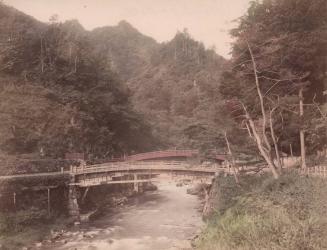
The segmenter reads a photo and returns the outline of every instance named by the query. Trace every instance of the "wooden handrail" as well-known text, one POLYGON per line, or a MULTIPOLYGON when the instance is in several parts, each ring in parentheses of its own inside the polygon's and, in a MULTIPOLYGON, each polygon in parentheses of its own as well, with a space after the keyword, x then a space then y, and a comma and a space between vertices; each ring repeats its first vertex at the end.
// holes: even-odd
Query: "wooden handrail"
POLYGON ((178 170, 184 171, 207 172, 215 172, 221 168, 198 167, 194 168, 190 167, 189 165, 181 162, 176 161, 174 162, 127 162, 117 163, 101 164, 93 165, 82 167, 78 167, 73 170, 72 174, 80 174, 93 173, 105 171, 118 171, 139 170, 173 170, 171 171, 178 170))

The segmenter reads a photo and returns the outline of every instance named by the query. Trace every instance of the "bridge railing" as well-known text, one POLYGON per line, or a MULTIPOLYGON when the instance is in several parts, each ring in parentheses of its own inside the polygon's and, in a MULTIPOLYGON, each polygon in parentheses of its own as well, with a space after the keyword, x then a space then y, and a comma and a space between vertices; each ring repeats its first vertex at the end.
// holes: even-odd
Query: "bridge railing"
POLYGON ((124 170, 122 171, 135 170, 170 170, 168 169, 175 170, 185 170, 204 171, 208 171, 217 170, 217 167, 193 167, 188 164, 181 162, 177 161, 163 162, 157 162, 159 161, 152 162, 126 162, 112 163, 100 164, 85 166, 76 167, 71 170, 71 174, 80 174, 93 173, 109 171, 117 171, 124 170))
POLYGON ((126 157, 126 160, 130 161, 137 160, 141 160, 155 158, 174 157, 178 156, 177 157, 181 156, 186 157, 190 157, 195 155, 198 154, 198 150, 166 150, 164 151, 155 151, 146 153, 142 153, 133 155, 126 157))
MULTIPOLYGON (((142 153, 126 156, 116 158, 108 159, 107 162, 113 162, 132 161, 149 160, 158 158, 158 159, 162 158, 175 157, 191 157, 195 156, 199 154, 199 150, 181 150, 173 149, 171 150, 165 150, 142 153)), ((216 150, 212 149, 214 150, 209 150, 209 154, 211 155, 211 158, 214 158, 218 160, 224 161, 226 156, 225 154, 218 154, 216 150)))

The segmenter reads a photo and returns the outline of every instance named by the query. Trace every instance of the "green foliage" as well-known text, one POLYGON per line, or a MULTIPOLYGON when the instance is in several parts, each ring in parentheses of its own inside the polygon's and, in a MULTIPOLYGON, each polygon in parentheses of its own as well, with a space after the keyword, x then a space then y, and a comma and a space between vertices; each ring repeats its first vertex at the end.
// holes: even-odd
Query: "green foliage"
MULTIPOLYGON (((248 46, 252 49, 257 68, 257 72, 261 91, 264 96, 266 113, 275 106, 279 107, 277 114, 273 116, 276 135, 279 139, 279 146, 284 152, 289 152, 289 144, 295 145, 294 152, 299 152, 299 140, 298 131, 302 129, 306 130, 308 150, 309 154, 324 147, 326 139, 326 122, 322 118, 317 108, 326 101, 322 91, 326 88, 326 76, 327 36, 327 19, 325 14, 327 6, 324 0, 307 1, 303 0, 266 0, 262 1, 253 1, 247 13, 239 19, 239 26, 230 32, 236 40, 233 44, 232 57, 230 68, 224 72, 220 91, 226 99, 239 100, 246 106, 253 119, 261 119, 260 104, 255 85, 254 74, 248 46), (305 118, 299 119, 298 96, 300 87, 305 89, 305 103, 310 105, 305 107, 305 118), (312 105, 315 96, 318 105, 312 105), (311 139, 320 137, 322 140, 311 139)), ((232 112, 242 111, 240 106, 234 106, 232 112)))
POLYGON ((216 139, 218 135, 216 130, 217 124, 214 119, 220 112, 218 102, 220 98, 218 91, 220 79, 220 73, 225 60, 213 51, 205 49, 202 43, 193 40, 186 30, 183 32, 178 32, 172 41, 157 46, 157 49, 153 52, 149 63, 144 68, 143 72, 135 77, 128 80, 128 84, 132 90, 133 96, 133 102, 137 110, 145 114, 145 116, 155 128, 155 134, 170 147, 189 148, 209 147, 213 148, 218 145, 216 139))
POLYGON ((197 243, 198 249, 281 249, 289 250, 294 249, 326 249, 327 245, 327 221, 325 217, 326 202, 326 181, 322 179, 300 176, 296 173, 290 172, 282 177, 278 180, 274 180, 270 177, 243 177, 241 180, 241 187, 239 188, 231 181, 217 180, 220 189, 215 198, 216 199, 217 213, 213 215, 208 226, 197 243))
POLYGON ((113 71, 106 54, 99 50, 99 46, 90 33, 84 30, 77 21, 71 21, 64 23, 53 22, 49 25, 42 24, 26 15, 1 4, 0 12, 7 12, 0 19, 0 48, 2 52, 0 58, 0 95, 1 99, 0 108, 0 115, 2 122, 0 126, 1 144, 1 150, 9 154, 18 154, 42 152, 44 156, 61 157, 68 152, 83 152, 92 158, 109 156, 126 152, 147 150, 156 144, 150 127, 141 115, 135 112, 130 102, 130 94, 127 88, 113 71))
POLYGON ((205 49, 203 44, 193 40, 186 30, 177 33, 174 39, 168 43, 160 44, 142 34, 125 21, 120 22, 117 26, 98 28, 90 32, 86 31, 75 19, 61 24, 54 17, 49 25, 43 24, 13 9, 1 4, 0 9, 4 14, 0 19, 0 55, 0 77, 2 102, 0 108, 0 115, 5 121, 0 128, 0 132, 4 137, 1 149, 8 154, 44 152, 46 156, 58 157, 63 156, 65 152, 84 152, 92 158, 112 156, 118 154, 149 150, 157 147, 210 148, 219 146, 216 140, 217 123, 213 118, 219 114, 220 107, 215 104, 219 99, 218 88, 222 66, 226 61, 211 49, 205 49), (190 133, 195 125, 205 129, 195 135, 190 133), (21 104, 17 103, 17 98, 22 98, 21 104))
POLYGON ((0 239, 1 249, 8 250, 17 250, 27 246, 32 245, 45 239, 49 234, 51 230, 60 230, 64 228, 71 222, 69 218, 63 217, 56 218, 48 217, 46 210, 38 210, 33 208, 23 211, 19 211, 15 213, 0 213, 0 239))
POLYGON ((22 231, 25 225, 26 226, 30 226, 35 223, 46 220, 47 218, 47 212, 43 210, 39 211, 39 210, 30 209, 26 211, 19 211, 15 213, 9 214, 1 214, 0 217, 0 234, 17 233, 22 231))

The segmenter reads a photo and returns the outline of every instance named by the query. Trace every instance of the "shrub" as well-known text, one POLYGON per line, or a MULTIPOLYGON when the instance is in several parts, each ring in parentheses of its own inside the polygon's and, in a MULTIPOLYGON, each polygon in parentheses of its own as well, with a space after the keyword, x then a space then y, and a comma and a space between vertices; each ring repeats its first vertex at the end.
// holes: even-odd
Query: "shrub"
POLYGON ((278 180, 265 176, 257 177, 251 176, 243 177, 241 181, 241 187, 231 189, 232 181, 227 179, 223 180, 219 179, 215 181, 220 183, 219 188, 220 188, 216 210, 216 212, 211 218, 206 229, 196 243, 198 249, 205 250, 209 250, 217 249, 221 250, 228 249, 274 249, 282 250, 327 249, 327 220, 325 215, 327 206, 327 188, 326 181, 322 179, 300 176, 294 172, 291 172, 286 174, 278 180))

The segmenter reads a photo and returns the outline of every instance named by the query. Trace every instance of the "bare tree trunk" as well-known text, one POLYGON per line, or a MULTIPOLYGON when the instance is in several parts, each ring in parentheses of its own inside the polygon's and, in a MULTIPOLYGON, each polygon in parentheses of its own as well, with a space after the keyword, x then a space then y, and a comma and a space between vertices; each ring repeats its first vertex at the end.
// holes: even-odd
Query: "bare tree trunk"
POLYGON ((43 44, 43 39, 41 36, 41 40, 40 47, 41 47, 40 50, 41 48, 40 55, 41 67, 41 71, 43 74, 44 70, 44 59, 43 44))
POLYGON ((263 95, 260 88, 259 79, 257 73, 257 67, 253 52, 248 42, 246 41, 250 55, 254 74, 257 93, 260 101, 260 105, 262 116, 263 121, 262 124, 262 132, 261 130, 262 137, 262 139, 260 135, 257 131, 253 120, 247 110, 243 103, 242 106, 243 106, 246 116, 247 120, 249 123, 249 125, 252 130, 253 137, 255 138, 256 143, 261 155, 262 155, 271 171, 275 179, 279 179, 279 174, 272 158, 271 153, 271 146, 269 141, 267 137, 266 130, 267 119, 266 114, 263 95))
POLYGON ((279 173, 278 173, 270 154, 271 150, 265 148, 265 145, 264 145, 260 136, 257 131, 253 120, 247 110, 245 106, 242 103, 243 108, 245 112, 246 118, 248 120, 250 128, 252 129, 252 134, 254 138, 260 153, 263 157, 268 165, 275 179, 278 179, 279 177, 279 173))
POLYGON ((174 60, 177 61, 177 46, 175 43, 174 54, 174 60))
POLYGON ((281 173, 282 165, 280 157, 279 150, 276 137, 275 134, 273 126, 273 119, 272 115, 275 109, 274 109, 270 111, 270 125, 271 137, 273 141, 275 150, 276 158, 277 162, 277 166, 280 173, 281 173))
POLYGON ((250 128, 247 122, 245 122, 246 127, 249 135, 252 139, 253 137, 253 136, 251 132, 250 128))
POLYGON ((270 151, 266 150, 263 145, 260 137, 256 131, 255 126, 253 120, 250 120, 250 125, 253 131, 254 136, 256 140, 258 148, 261 154, 264 158, 268 165, 275 179, 278 179, 279 177, 279 175, 276 169, 276 167, 273 162, 270 155, 270 151))
POLYGON ((77 71, 77 56, 75 56, 74 63, 74 73, 78 72, 77 71))
POLYGON ((69 65, 71 65, 72 57, 72 43, 69 43, 69 65))
POLYGON ((230 155, 231 161, 231 165, 233 172, 233 173, 235 180, 236 183, 239 184, 239 181, 235 167, 235 160, 233 154, 231 150, 230 144, 227 136, 227 132, 225 131, 224 135, 226 143, 228 150, 228 154, 230 155))
MULTIPOLYGON (((301 128, 300 131, 300 137, 301 155, 301 167, 303 171, 306 171, 307 166, 306 165, 306 155, 305 138, 305 133, 303 128, 301 128)), ((299 92, 300 106, 300 116, 302 119, 304 114, 303 101, 303 88, 301 88, 299 92)))
POLYGON ((293 158, 294 157, 293 152, 292 144, 290 144, 290 149, 291 157, 293 158))
POLYGON ((270 151, 271 149, 271 148, 270 144, 266 135, 266 122, 267 124, 266 112, 265 110, 263 96, 260 88, 258 75, 257 74, 257 68, 256 64, 251 47, 250 47, 249 43, 247 43, 250 54, 253 67, 257 92, 259 97, 261 110, 263 122, 262 125, 262 134, 265 145, 270 151))

